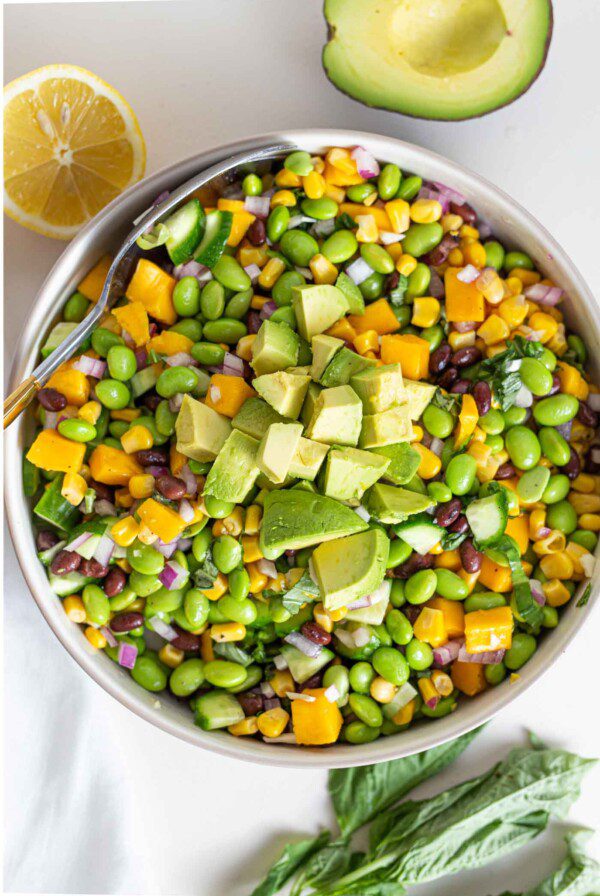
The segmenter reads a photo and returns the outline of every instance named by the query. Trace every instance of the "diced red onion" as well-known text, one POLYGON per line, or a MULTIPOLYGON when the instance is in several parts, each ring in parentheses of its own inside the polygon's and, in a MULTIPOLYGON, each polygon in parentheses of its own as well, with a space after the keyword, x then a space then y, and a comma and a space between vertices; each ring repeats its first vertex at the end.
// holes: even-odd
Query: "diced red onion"
POLYGON ((335 229, 335 218, 331 218, 326 220, 317 220, 312 227, 312 234, 318 237, 326 237, 332 234, 335 229))
POLYGON ((564 296, 564 292, 560 287, 546 285, 537 283, 525 288, 524 293, 527 298, 538 304, 546 306, 554 306, 559 303, 564 296))
POLYGON ((496 664, 502 661, 506 651, 502 649, 477 653, 469 653, 463 645, 459 650, 458 659, 459 662, 483 664, 482 665, 496 664))
POLYGON ((359 257, 346 268, 346 273, 356 285, 359 285, 367 279, 373 272, 373 270, 369 264, 361 257, 359 257))
POLYGON ((184 393, 177 393, 169 399, 169 410, 173 413, 177 413, 181 408, 183 401, 184 393))
POLYGON ((596 412, 600 412, 600 393, 595 393, 589 392, 586 402, 592 410, 596 412))
POLYGON ((126 345, 131 348, 135 347, 135 342, 133 338, 126 329, 122 329, 122 337, 126 345))
POLYGON ((555 428, 567 441, 570 439, 572 430, 573 420, 568 421, 568 422, 561 424, 555 426, 555 428))
POLYGON ((389 704, 390 711, 393 711, 393 715, 394 715, 406 706, 417 694, 416 689, 408 682, 400 687, 389 704))
POLYGON ((187 580, 189 576, 188 571, 174 560, 169 560, 165 565, 158 577, 167 590, 178 590, 187 580))
POLYGON ((528 408, 532 406, 533 402, 533 395, 529 389, 524 385, 522 384, 514 399, 515 406, 522 408, 528 408))
POLYGON ((285 553, 286 558, 287 558, 291 565, 293 565, 293 561, 295 560, 296 552, 296 550, 286 550, 285 553))
POLYGON ((391 245, 401 241, 404 235, 403 234, 379 230, 379 236, 381 241, 383 245, 391 245))
POLYGON ((135 350, 136 363, 137 371, 144 369, 148 366, 148 355, 146 349, 142 347, 135 350))
POLYGON ((437 457, 441 457, 444 447, 444 443, 440 438, 434 437, 431 441, 429 448, 437 457))
POLYGON ((113 633, 107 626, 102 626, 99 631, 105 636, 106 640, 110 647, 114 647, 117 646, 118 642, 113 633))
POLYGON ((531 590, 532 595, 534 599, 540 606, 544 606, 546 602, 546 597, 542 588, 542 584, 539 580, 535 579, 530 579, 529 582, 531 590))
POLYGON ((538 527, 536 534, 537 538, 541 540, 549 536, 552 530, 546 526, 538 527))
POLYGON ((363 520, 368 523, 370 519, 370 515, 366 508, 362 504, 357 507, 353 508, 353 511, 363 520))
POLYGON ((479 241, 483 241, 489 239, 492 235, 492 228, 489 223, 483 220, 478 219, 477 224, 477 228, 479 232, 479 241))
POLYGON ((152 630, 165 640, 172 641, 178 637, 177 631, 158 616, 158 615, 151 617, 148 621, 152 630))
POLYGON ((105 499, 97 499, 94 503, 94 511, 97 515, 102 516, 109 516, 116 515, 116 508, 114 504, 109 501, 105 499))
POLYGON ((287 229, 289 230, 294 229, 304 223, 314 224, 316 219, 302 214, 298 214, 293 216, 289 218, 287 229))
POLYGON ((193 542, 193 538, 186 538, 180 537, 177 541, 177 549, 184 552, 188 551, 191 547, 193 542))
POLYGON ((190 503, 185 498, 180 501, 178 511, 179 514, 184 521, 190 523, 193 519, 195 514, 193 509, 190 503))
POLYGON ((270 196, 260 195, 262 196, 246 196, 244 200, 245 210, 259 218, 264 218, 268 217, 270 209, 270 196))
POLYGON ((73 368, 83 373, 87 376, 93 377, 97 379, 101 379, 105 372, 108 364, 104 361, 90 357, 86 355, 81 355, 79 359, 73 364, 73 368))
POLYGON ((371 637, 370 631, 366 627, 362 626, 353 631, 353 635, 354 642, 357 648, 364 647, 369 641, 371 637))
POLYGON ((108 533, 104 533, 101 537, 92 555, 95 560, 103 566, 107 566, 109 563, 112 557, 115 545, 113 540, 108 533))
POLYGON ((324 691, 324 696, 327 701, 331 703, 335 703, 341 696, 339 690, 333 683, 324 691))
POLYGON ((254 334, 258 333, 262 323, 259 313, 255 311, 250 311, 248 314, 247 321, 248 331, 250 334, 254 334))
POLYGON ((269 682, 264 681, 260 683, 260 690, 264 697, 268 698, 272 698, 277 695, 273 688, 269 682))
POLYGON ((425 702, 429 709, 435 709, 438 704, 440 699, 440 695, 436 694, 429 697, 425 702))
POLYGON ((296 265, 295 270, 300 274, 307 280, 312 280, 314 279, 312 271, 308 267, 304 267, 296 265))
POLYGON ((276 579, 278 577, 278 573, 275 565, 272 561, 262 558, 257 561, 257 568, 259 572, 268 577, 272 579, 276 579))
POLYGON ((260 311, 260 316, 261 320, 266 320, 277 310, 277 306, 274 302, 269 300, 264 303, 260 311))
POLYGON ((222 365, 222 370, 225 375, 243 377, 244 375, 244 363, 242 358, 230 352, 226 352, 224 358, 222 365))
POLYGON ((350 153, 351 157, 355 162, 359 173, 362 178, 369 179, 375 177, 380 173, 380 167, 377 161, 371 152, 360 146, 356 146, 350 153))
POLYGON ((316 698, 312 695, 296 692, 291 691, 287 691, 286 694, 287 698, 291 700, 301 700, 310 703, 315 702, 316 698))
POLYGON ((372 595, 367 595, 347 605, 347 609, 350 611, 365 608, 371 606, 373 603, 372 595))
POLYGON ((471 331, 475 329, 479 326, 477 322, 473 321, 463 321, 461 322, 454 322, 453 327, 456 332, 462 333, 466 333, 471 331))
POLYGON ((466 199, 462 193, 440 182, 432 182, 432 186, 441 194, 448 199, 448 201, 458 205, 463 205, 466 203, 466 199))
POLYGON ((478 278, 480 274, 479 270, 472 265, 468 264, 459 271, 457 275, 457 279, 464 283, 472 283, 478 278))
POLYGON ((197 479, 190 469, 188 462, 182 467, 180 475, 184 482, 185 482, 187 494, 193 497, 197 494, 198 488, 197 479))
POLYGON ((260 268, 257 264, 253 263, 244 267, 244 270, 251 280, 252 284, 256 283, 261 272, 260 268))
POLYGON ((118 664, 124 668, 133 669, 137 658, 138 651, 137 646, 130 644, 125 641, 121 641, 119 645, 117 657, 118 664))
POLYGON ((56 429, 58 422, 58 413, 45 410, 44 423, 44 429, 56 429))
POLYGON ((268 710, 280 708, 281 706, 280 700, 276 697, 264 699, 263 703, 265 710, 268 710))
POLYGON ((165 358, 165 363, 169 366, 182 366, 187 367, 192 366, 197 367, 198 363, 191 355, 185 352, 178 352, 165 358))
POLYGON ((177 266, 173 269, 173 276, 178 280, 179 280, 187 276, 193 276, 200 282, 205 282, 213 278, 210 269, 193 260, 177 266))
POLYGON ((322 649, 322 645, 314 643, 299 632, 291 632, 283 638, 285 641, 295 647, 307 656, 315 658, 320 655, 322 649))
POLYGON ((278 654, 273 658, 273 662, 277 670, 282 671, 288 668, 288 664, 286 659, 282 654, 278 654))
POLYGON ((160 538, 154 543, 153 547, 167 559, 169 559, 178 548, 178 543, 177 539, 167 543, 163 542, 160 538))
POLYGON ((434 648, 433 653, 436 666, 444 666, 457 659, 460 650, 463 644, 462 639, 454 639, 441 646, 434 648))
POLYGON ((290 744, 294 745, 298 742, 296 736, 293 732, 289 732, 278 736, 279 737, 273 737, 263 736, 262 740, 266 743, 273 743, 290 744))
POLYGON ((65 546, 65 550, 70 552, 77 551, 81 547, 92 537, 92 533, 87 532, 83 532, 65 546))
POLYGON ((371 600, 371 606, 389 598, 392 584, 391 579, 384 579, 382 582, 369 596, 371 600))

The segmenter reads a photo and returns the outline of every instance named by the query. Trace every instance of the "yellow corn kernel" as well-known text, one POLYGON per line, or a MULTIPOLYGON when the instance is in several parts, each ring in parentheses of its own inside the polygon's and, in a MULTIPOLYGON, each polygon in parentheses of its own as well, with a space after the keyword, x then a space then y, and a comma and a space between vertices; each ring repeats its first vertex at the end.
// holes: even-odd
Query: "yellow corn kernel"
POLYGON ((507 339, 510 334, 510 328, 503 318, 496 314, 491 314, 478 329, 477 333, 484 341, 488 345, 493 345, 503 340, 507 339))
POLYGON ((485 268, 475 282, 476 289, 483 294, 488 303, 496 305, 500 303, 504 296, 504 286, 496 271, 490 268, 485 268))
POLYGON ((464 265, 465 262, 463 253, 460 248, 456 247, 451 249, 448 255, 448 261, 450 265, 459 267, 464 265))
POLYGON ((149 527, 142 523, 139 530, 137 537, 143 544, 150 545, 157 541, 158 536, 152 531, 149 527))
POLYGON ((319 156, 315 156, 311 158, 314 168, 314 170, 321 174, 325 171, 325 163, 323 159, 319 156))
POLYGON ((121 444, 124 450, 127 454, 131 454, 141 450, 147 450, 153 446, 153 437, 150 431, 144 425, 135 425, 121 436, 121 444))
POLYGON ((378 351, 379 347, 378 335, 375 330, 368 330, 357 335, 353 340, 354 346, 359 355, 363 355, 369 351, 378 351))
POLYGON ((262 509, 260 505, 252 504, 246 510, 243 532, 247 535, 255 535, 259 531, 262 518, 262 509))
POLYGON ((129 563, 126 558, 120 558, 115 561, 115 564, 121 568, 126 574, 131 574, 132 569, 129 563))
POLYGON ((565 586, 557 577, 542 584, 542 588, 548 605, 554 607, 558 607, 564 605, 571 599, 571 595, 569 591, 565 586))
POLYGON ((566 552, 563 551, 543 556, 539 563, 540 567, 547 579, 556 578, 562 580, 568 580, 573 577, 574 567, 572 560, 566 552))
POLYGON ((243 551, 243 557, 244 563, 251 563, 264 558, 259 546, 259 540, 257 535, 243 535, 241 540, 243 551))
POLYGON ((521 325, 527 316, 528 310, 526 301, 521 302, 519 296, 512 296, 500 302, 497 311, 498 313, 511 329, 513 329, 521 325))
POLYGON ((478 426, 476 429, 480 433, 474 432, 467 453, 475 459, 477 464, 485 465, 487 462, 491 454, 491 449, 484 441, 479 438, 475 438, 476 434, 483 433, 483 432, 478 426))
POLYGON ((169 643, 167 643, 159 650, 158 654, 159 660, 170 668, 174 669, 182 663, 185 657, 185 652, 173 646, 169 643))
POLYGON ((316 623, 327 632, 331 633, 333 629, 333 620, 329 612, 325 610, 323 604, 319 602, 320 603, 315 604, 313 611, 313 617, 316 623))
POLYGON ((444 233, 453 232, 457 233, 464 222, 460 215, 448 213, 444 215, 441 220, 441 223, 444 233))
POLYGON ((246 568, 250 581, 250 594, 257 594, 264 590, 269 581, 268 577, 258 570, 256 563, 252 562, 250 563, 246 563, 246 568))
POLYGON ((568 495, 568 502, 572 505, 578 516, 584 514, 596 514, 600 512, 600 495, 594 494, 587 494, 572 492, 568 495))
POLYGON ((326 187, 326 183, 322 175, 314 170, 302 178, 302 187, 306 195, 310 199, 318 199, 324 196, 326 187))
POLYGON ((555 529, 548 535, 541 539, 536 540, 533 546, 534 552, 539 556, 543 556, 558 553, 564 551, 566 544, 566 539, 565 534, 555 529))
POLYGON ((129 491, 132 497, 136 499, 141 499, 150 497, 153 493, 155 480, 153 476, 149 474, 139 474, 131 477, 128 484, 129 491))
POLYGON ((274 690, 276 695, 281 698, 285 696, 287 692, 294 691, 295 685, 291 674, 288 669, 283 670, 276 670, 273 676, 268 682, 274 690))
POLYGON ((438 543, 431 548, 430 548, 429 552, 433 555, 438 555, 443 553, 444 552, 440 541, 438 543))
POLYGON ((475 345, 476 335, 474 330, 463 333, 456 331, 449 332, 448 341, 453 351, 456 351, 462 348, 475 345))
POLYGON ((543 312, 536 312, 530 316, 528 322, 529 326, 539 334, 539 341, 543 343, 547 343, 557 334, 558 328, 558 323, 549 315, 543 312))
POLYGON ((83 419, 92 424, 95 425, 97 422, 102 410, 102 405, 96 401, 89 401, 79 408, 77 415, 80 419, 83 419))
POLYGON ((600 514, 584 513, 578 519, 579 527, 594 532, 600 532, 600 514))
POLYGON ((380 676, 374 678, 370 686, 370 694, 373 699, 382 704, 386 704, 391 702, 397 692, 397 687, 380 676))
MULTIPOLYGON (((584 425, 576 419, 572 421, 571 438, 572 441, 588 441, 592 439, 595 433, 593 429, 584 425)), ((567 389, 563 387, 562 391, 574 395, 581 400, 586 400, 587 394, 585 397, 579 394, 575 390, 567 389)), ((583 386, 587 386, 585 382, 583 386)))
POLYGON ((539 533, 545 527, 546 517, 546 509, 537 509, 532 511, 529 517, 529 536, 532 541, 536 541, 540 539, 539 533))
POLYGON ((215 641, 220 642, 234 642, 243 640, 246 634, 246 628, 244 624, 235 622, 227 622, 229 623, 213 624, 210 629, 211 638, 215 641))
POLYGON ((258 278, 258 282, 261 287, 265 289, 271 289, 284 271, 285 269, 285 263, 279 258, 271 258, 264 268, 262 270, 258 278))
POLYGON ((326 183, 326 186, 324 194, 327 198, 334 200, 338 205, 342 203, 345 198, 345 191, 342 187, 332 184, 326 183))
POLYGON ((522 560, 522 564, 523 570, 525 574, 527 577, 531 577, 533 570, 533 564, 530 563, 524 560, 522 560))
POLYGON ((586 494, 593 493, 595 489, 595 483, 594 478, 591 474, 581 473, 572 481, 572 488, 577 492, 586 494))
POLYGON ((413 304, 413 312, 411 320, 412 325, 424 328, 434 326, 439 320, 441 312, 440 302, 436 298, 428 296, 416 297, 413 304))
POLYGON ((272 737, 277 737, 281 735, 289 722, 290 716, 281 706, 261 713, 257 718, 257 723, 258 729, 263 736, 272 737))
POLYGON ((257 295, 253 295, 251 302, 250 307, 255 310, 261 310, 264 305, 266 301, 268 301, 267 297, 257 295))
POLYGON ((81 598, 77 595, 72 595, 65 598, 63 602, 63 608, 67 616, 72 622, 80 624, 85 622, 86 618, 86 611, 81 598))
POLYGON ((509 273, 509 277, 518 277, 524 286, 530 286, 540 281, 540 274, 523 268, 514 268, 509 273))
POLYGON ((410 205, 410 217, 413 222, 426 224, 438 221, 442 216, 442 206, 437 200, 427 199, 417 199, 410 205))
POLYGON ((523 284, 521 280, 517 277, 510 276, 506 278, 505 283, 506 286, 509 291, 510 295, 515 296, 521 295, 523 292, 523 284))
POLYGON ((85 630, 84 634, 90 644, 97 649, 104 649, 107 645, 107 640, 101 631, 89 625, 85 630))
POLYGON ((285 168, 282 168, 275 177, 275 184, 279 187, 299 188, 302 184, 302 180, 299 175, 285 168))
POLYGON ((342 620, 346 616, 348 611, 347 607, 343 606, 338 608, 334 610, 328 611, 331 618, 333 622, 337 622, 342 620))
POLYGON ((391 223, 392 229, 395 233, 405 233, 408 229, 410 225, 411 209, 407 201, 400 199, 395 199, 385 203, 385 210, 391 223))
POLYGON ((78 473, 65 473, 61 488, 61 494, 72 506, 78 506, 82 501, 87 490, 87 481, 78 473))
POLYGON ((372 214, 366 215, 356 215, 355 222, 359 225, 355 235, 358 242, 373 242, 378 241, 379 233, 375 218, 372 214))
POLYGON ((421 442, 424 436, 424 432, 422 427, 416 424, 413 424, 413 441, 417 442, 421 442))
POLYGON ((396 242, 385 246, 386 250, 391 257, 394 261, 397 266, 398 260, 403 256, 402 246, 401 242, 396 242))
POLYGON ((296 197, 292 191, 284 189, 276 192, 271 199, 271 207, 273 208, 279 206, 292 207, 296 205, 296 197))
POLYGON ((452 680, 449 675, 440 670, 434 670, 431 674, 431 680, 438 694, 443 697, 448 696, 452 693, 454 686, 452 680))
POLYGON ((237 723, 228 727, 228 732, 234 736, 252 736, 258 732, 257 717, 255 716, 249 716, 237 723))
POLYGON ((460 237, 464 239, 474 240, 478 240, 479 236, 479 232, 478 229, 467 224, 463 224, 460 229, 460 237))
POLYGON ((241 337, 236 346, 236 355, 244 360, 250 361, 252 357, 252 346, 256 338, 256 334, 248 334, 248 335, 241 337))
POLYGON ((201 635, 201 646, 200 650, 201 658, 206 662, 210 662, 215 659, 215 655, 210 630, 206 629, 201 635))
POLYGON ((417 265, 417 259, 410 254, 402 253, 396 262, 396 270, 401 274, 408 277, 415 269, 417 265))
POLYGON ((276 592, 281 592, 287 589, 287 583, 286 576, 282 573, 278 573, 275 578, 270 579, 270 589, 276 592))
POLYGON ((126 422, 131 422, 141 416, 141 408, 124 408, 122 409, 114 410, 109 413, 112 420, 118 420, 126 422))
POLYGON ((209 589, 201 589, 203 594, 207 597, 208 600, 215 601, 224 595, 228 588, 228 579, 224 574, 219 572, 211 588, 209 589))
POLYGON ((429 449, 419 443, 416 443, 412 445, 420 453, 421 458, 417 472, 422 479, 431 479, 439 473, 441 468, 441 459, 429 449))
POLYGON ((127 509, 132 507, 135 499, 133 497, 130 493, 128 487, 123 487, 115 491, 115 497, 114 502, 117 507, 127 509))
POLYGON ((412 720, 414 714, 415 704, 414 700, 412 700, 403 707, 393 716, 392 720, 395 725, 401 726, 408 725, 412 720))
POLYGON ((217 209, 225 211, 229 211, 233 213, 243 211, 245 207, 244 205, 244 201, 237 199, 219 198, 217 202, 217 209))
POLYGON ((425 677, 418 680, 418 687, 424 702, 426 703, 433 699, 439 698, 439 694, 431 679, 432 678, 425 677))
POLYGON ((333 264, 321 253, 317 253, 309 262, 309 267, 313 275, 315 284, 327 284, 331 285, 335 283, 337 279, 338 273, 337 267, 333 264))
POLYGON ((581 562, 582 557, 586 556, 590 556, 589 552, 583 546, 571 541, 566 546, 565 550, 573 562, 574 568, 574 573, 579 576, 582 576, 585 571, 581 562))
POLYGON ((462 249, 464 260, 466 264, 470 264, 479 269, 484 269, 486 262, 486 251, 482 244, 476 240, 475 240, 462 249))
POLYGON ((249 245, 240 247, 237 254, 239 263, 243 267, 254 264, 261 268, 265 266, 269 259, 266 246, 262 247, 256 247, 249 245))
POLYGON ((237 538, 242 532, 243 510, 242 506, 236 506, 230 515, 221 519, 217 519, 213 525, 212 530, 212 534, 216 537, 224 535, 230 535, 237 538))

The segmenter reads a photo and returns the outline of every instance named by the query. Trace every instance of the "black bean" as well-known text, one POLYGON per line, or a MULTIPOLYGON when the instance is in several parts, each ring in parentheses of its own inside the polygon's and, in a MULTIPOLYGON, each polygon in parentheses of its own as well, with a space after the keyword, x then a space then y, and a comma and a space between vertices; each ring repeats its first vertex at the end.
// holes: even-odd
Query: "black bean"
POLYGON ((432 375, 436 376, 442 373, 448 366, 452 354, 452 350, 449 344, 444 343, 431 353, 429 361, 429 370, 432 375))
POLYGON ((577 418, 583 425, 595 429, 598 427, 598 414, 584 401, 580 400, 577 418))
POLYGON ((38 400, 44 409, 53 412, 59 411, 65 408, 67 404, 67 398, 57 390, 53 388, 42 388, 37 394, 38 400))
POLYGON ((48 550, 58 543, 59 539, 55 532, 51 530, 40 530, 36 536, 36 547, 39 552, 48 550))
POLYGON ((125 572, 118 566, 115 566, 110 569, 103 582, 103 589, 108 598, 113 597, 122 592, 125 586, 127 579, 125 572))
POLYGON ((487 414, 491 407, 492 395, 490 387, 488 383, 484 381, 479 381, 474 386, 472 392, 473 397, 477 406, 477 409, 480 416, 487 414))
POLYGON ((438 381, 438 385, 443 389, 448 391, 456 380, 458 376, 458 372, 457 368, 453 367, 448 367, 442 374, 438 381))
POLYGON ((458 517, 462 510, 462 505, 460 500, 455 497, 449 501, 439 505, 434 516, 436 524, 445 528, 451 525, 458 517))
POLYGON ((569 461, 565 465, 561 467, 562 472, 571 480, 575 479, 579 475, 581 468, 581 462, 578 453, 571 446, 570 451, 570 456, 569 461))
POLYGON ((248 240, 255 246, 262 246, 266 241, 266 229, 264 221, 257 217, 250 226, 247 232, 248 240))
POLYGON ((50 568, 52 573, 56 575, 64 575, 76 571, 81 566, 82 558, 76 551, 71 551, 61 550, 52 561, 50 568))
POLYGON ((451 361, 453 366, 460 368, 470 366, 480 361, 483 355, 477 346, 467 346, 457 350, 452 356, 451 361))
POLYGON ((459 552, 462 566, 466 573, 477 573, 481 568, 483 560, 483 554, 475 549, 471 540, 467 538, 459 547, 459 552))
POLYGON ((458 534, 462 534, 468 531, 469 527, 468 522, 466 516, 461 514, 449 527, 449 531, 458 534))
POLYGON ((132 611, 125 611, 115 615, 110 622, 110 629, 116 633, 126 633, 142 626, 144 622, 144 618, 141 613, 132 611))

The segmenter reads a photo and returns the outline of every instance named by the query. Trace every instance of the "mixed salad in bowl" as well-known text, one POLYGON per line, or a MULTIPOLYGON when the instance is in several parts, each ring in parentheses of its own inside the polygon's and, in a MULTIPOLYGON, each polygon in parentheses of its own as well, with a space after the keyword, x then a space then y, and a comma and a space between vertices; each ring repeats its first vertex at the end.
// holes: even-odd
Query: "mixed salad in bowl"
MULTIPOLYGON (((462 701, 517 675, 592 569, 600 524, 600 392, 586 373, 586 344, 567 330, 560 306, 564 291, 538 271, 529 255, 502 246, 461 193, 376 160, 367 149, 334 147, 322 156, 293 151, 267 176, 250 172, 219 195, 195 197, 138 242, 142 252, 123 298, 110 310, 77 356, 61 366, 37 397, 38 431, 23 460, 25 489, 32 503, 39 557, 69 619, 81 626, 92 648, 103 651, 142 687, 186 701, 199 727, 274 742, 314 745, 369 742, 455 711, 462 701)), ((111 261, 104 257, 69 298, 41 353, 55 349, 98 299, 111 261)))

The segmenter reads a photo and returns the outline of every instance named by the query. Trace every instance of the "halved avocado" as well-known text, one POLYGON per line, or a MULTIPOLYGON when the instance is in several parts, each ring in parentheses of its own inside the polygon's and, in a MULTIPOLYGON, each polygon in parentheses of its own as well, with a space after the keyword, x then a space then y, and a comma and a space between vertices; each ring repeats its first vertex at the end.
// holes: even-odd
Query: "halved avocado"
POLYGON ((323 65, 328 78, 343 92, 367 105, 426 119, 458 120, 480 116, 512 102, 529 88, 544 66, 552 32, 552 0, 325 0, 324 11, 329 31, 329 41, 323 50, 323 65))

